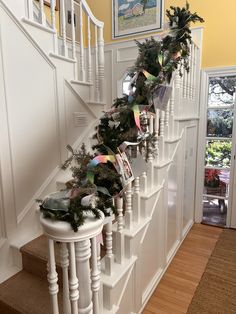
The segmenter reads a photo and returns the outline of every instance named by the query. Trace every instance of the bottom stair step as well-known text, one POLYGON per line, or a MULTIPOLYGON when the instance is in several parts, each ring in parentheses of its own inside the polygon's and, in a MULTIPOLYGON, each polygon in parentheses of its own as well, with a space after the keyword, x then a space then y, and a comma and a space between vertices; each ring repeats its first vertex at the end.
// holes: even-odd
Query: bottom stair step
MULTIPOLYGON (((6 281, 0 284, 0 313, 3 314, 48 314, 52 313, 51 308, 50 298, 48 288, 48 282, 23 270, 18 273, 6 281)), ((59 305, 61 308, 61 298, 59 292, 59 305)))

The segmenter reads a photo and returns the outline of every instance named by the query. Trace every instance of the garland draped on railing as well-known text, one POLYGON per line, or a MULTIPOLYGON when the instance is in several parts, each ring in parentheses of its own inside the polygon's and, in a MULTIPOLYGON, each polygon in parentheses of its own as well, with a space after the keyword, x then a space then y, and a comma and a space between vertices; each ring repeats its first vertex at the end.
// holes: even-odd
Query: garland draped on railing
POLYGON ((98 142, 93 147, 95 154, 89 154, 83 144, 80 150, 74 151, 70 146, 66 146, 71 154, 62 167, 65 169, 71 167, 73 179, 67 183, 67 190, 52 194, 43 201, 40 207, 45 217, 69 222, 75 232, 83 224, 88 211, 92 212, 96 218, 100 218, 100 210, 106 215, 116 212, 112 199, 124 191, 127 184, 131 182, 134 178, 130 164, 131 157, 127 148, 131 146, 138 146, 145 159, 151 154, 155 154, 157 134, 149 133, 147 120, 150 115, 154 115, 157 109, 164 110, 170 96, 173 72, 178 70, 182 76, 182 69, 189 71, 189 58, 191 39, 190 23, 203 22, 202 18, 195 13, 190 12, 188 2, 184 8, 172 7, 166 12, 169 22, 169 33, 159 41, 152 37, 141 43, 136 41, 139 50, 139 54, 134 66, 128 72, 131 78, 129 95, 115 99, 111 109, 102 116, 94 137, 98 142))

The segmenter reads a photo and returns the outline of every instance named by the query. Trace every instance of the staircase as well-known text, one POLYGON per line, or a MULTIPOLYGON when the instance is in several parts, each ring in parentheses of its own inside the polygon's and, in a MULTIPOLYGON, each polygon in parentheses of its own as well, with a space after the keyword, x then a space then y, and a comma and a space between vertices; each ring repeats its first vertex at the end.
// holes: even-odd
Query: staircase
MULTIPOLYGON (((132 165, 135 173, 135 180, 127 189, 125 199, 121 198, 117 201, 118 217, 114 223, 114 216, 97 222, 88 220, 85 227, 76 235, 61 234, 66 225, 48 224, 41 218, 43 229, 39 222, 39 214, 33 200, 63 187, 70 175, 61 171, 58 166, 66 157, 65 147, 67 143, 77 148, 83 141, 91 148, 91 135, 105 106, 106 94, 104 79, 104 56, 103 23, 95 18, 85 1, 61 1, 61 31, 58 35, 55 5, 57 1, 51 0, 50 18, 46 19, 43 1, 36 2, 29 0, 23 12, 28 12, 22 20, 22 9, 17 11, 10 0, 0 0, 0 27, 1 20, 14 30, 19 38, 19 42, 24 40, 27 49, 32 49, 33 62, 41 62, 39 66, 51 80, 47 79, 44 89, 40 89, 44 79, 36 78, 39 90, 29 91, 38 111, 36 93, 44 109, 43 114, 49 110, 47 123, 55 119, 55 129, 49 130, 56 134, 43 149, 58 152, 48 168, 42 164, 39 173, 47 173, 47 178, 41 176, 39 181, 28 184, 31 194, 27 195, 32 201, 19 200, 16 207, 16 218, 13 219, 15 205, 11 203, 11 195, 25 194, 20 185, 27 184, 27 179, 17 186, 15 182, 9 182, 17 188, 11 194, 4 185, 3 192, 3 208, 10 207, 9 213, 3 214, 7 228, 0 235, 6 248, 0 243, 0 253, 5 249, 10 258, 1 267, 9 279, 0 284, 0 313, 6 314, 11 313, 35 314, 42 313, 69 313, 120 314, 141 313, 145 305, 186 235, 194 222, 194 194, 197 134, 198 130, 198 109, 200 66, 200 50, 195 44, 191 44, 191 71, 180 77, 176 72, 172 96, 165 111, 159 111, 155 117, 149 117, 149 129, 158 136, 158 157, 148 156, 148 164, 143 164, 138 157, 132 165), (69 9, 73 17, 75 10, 79 17, 77 34, 74 19, 71 20, 71 28, 66 30, 66 13, 69 9), (97 238, 103 228, 104 247, 97 238), (10 263, 18 267, 7 269, 10 263), (48 98, 42 97, 43 92, 47 94, 48 98), (85 17, 87 22, 83 24, 85 17)), ((4 170, 0 177, 14 180, 14 176, 4 170)), ((0 161, 3 167, 5 159, 0 153, 0 161)), ((2 30, 2 41, 8 41, 2 30)), ((4 43, 2 55, 6 59, 4 43)), ((33 160, 29 160, 27 167, 31 166, 33 160)), ((35 166, 27 171, 35 171, 35 166)), ((41 140, 46 138, 42 133, 41 140)))

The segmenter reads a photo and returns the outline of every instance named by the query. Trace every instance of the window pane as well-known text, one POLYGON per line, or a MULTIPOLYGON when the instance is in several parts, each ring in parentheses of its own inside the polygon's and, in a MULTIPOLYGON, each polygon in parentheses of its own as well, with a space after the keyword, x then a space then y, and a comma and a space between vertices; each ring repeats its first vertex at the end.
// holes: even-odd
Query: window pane
POLYGON ((208 111, 207 128, 207 136, 210 137, 232 137, 233 117, 233 110, 226 110, 222 109, 222 110, 213 109, 209 109, 208 111))
POLYGON ((231 106, 234 104, 235 98, 236 77, 236 76, 229 76, 227 77, 211 77, 209 81, 209 90, 208 105, 209 107, 216 106, 231 106))
POLYGON ((228 201, 215 198, 210 198, 204 197, 203 200, 203 222, 209 224, 225 226, 226 224, 226 217, 228 205, 228 201))
POLYGON ((229 170, 213 169, 205 169, 204 185, 204 189, 203 193, 205 194, 224 197, 228 197, 229 178, 230 174, 229 170))
POLYGON ((205 164, 207 167, 211 166, 228 168, 230 167, 231 155, 231 151, 232 143, 231 141, 223 140, 207 140, 206 145, 205 160, 205 164))

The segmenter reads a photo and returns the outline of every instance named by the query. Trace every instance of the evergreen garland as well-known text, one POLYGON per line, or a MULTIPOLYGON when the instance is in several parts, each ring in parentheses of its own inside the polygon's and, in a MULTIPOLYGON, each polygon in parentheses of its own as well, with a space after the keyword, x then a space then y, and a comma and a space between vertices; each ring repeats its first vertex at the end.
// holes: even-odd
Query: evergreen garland
POLYGON ((122 189, 120 177, 113 164, 109 161, 103 164, 99 164, 91 170, 94 178, 94 183, 89 182, 87 175, 88 173, 88 165, 95 156, 100 154, 105 155, 116 154, 120 152, 119 146, 126 141, 139 144, 140 150, 144 153, 146 160, 150 153, 155 154, 155 144, 157 140, 156 135, 148 134, 147 121, 147 115, 156 111, 153 104, 153 94, 164 85, 170 84, 173 72, 178 69, 182 76, 182 69, 189 70, 189 46, 191 42, 191 37, 190 24, 205 21, 195 13, 191 13, 189 9, 189 5, 186 1, 186 7, 181 8, 171 6, 170 10, 166 10, 166 14, 169 21, 169 34, 165 36, 162 40, 156 40, 152 37, 141 43, 136 41, 139 53, 135 63, 128 73, 132 79, 130 86, 130 94, 114 100, 111 110, 105 113, 101 118, 94 137, 98 143, 92 147, 96 152, 92 155, 87 152, 84 143, 80 150, 74 152, 70 146, 67 147, 71 154, 62 167, 64 169, 71 167, 72 175, 73 179, 67 183, 68 192, 68 196, 61 199, 62 208, 49 208, 47 200, 40 205, 41 210, 44 214, 44 216, 52 219, 66 221, 70 223, 75 232, 84 223, 87 212, 91 212, 96 218, 100 218, 100 209, 106 216, 115 211, 113 204, 113 197, 119 194, 122 189), (134 107, 139 108, 140 130, 134 115, 134 107), (84 199, 91 196, 95 203, 88 202, 84 205, 82 205, 84 199), (63 201, 69 202, 66 208, 63 207, 63 201))

